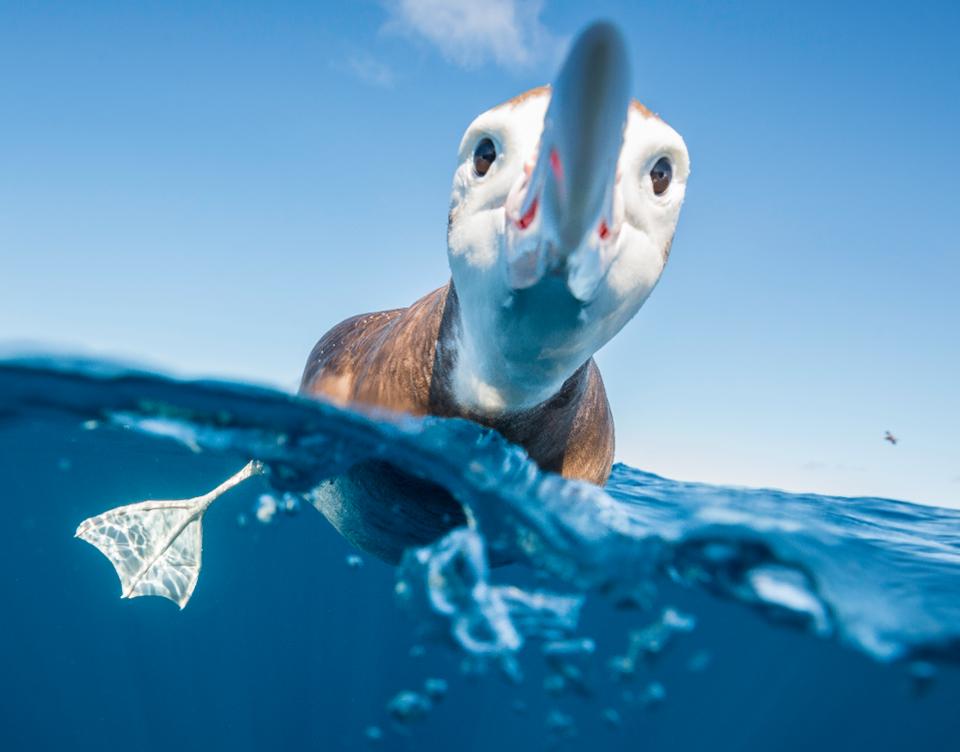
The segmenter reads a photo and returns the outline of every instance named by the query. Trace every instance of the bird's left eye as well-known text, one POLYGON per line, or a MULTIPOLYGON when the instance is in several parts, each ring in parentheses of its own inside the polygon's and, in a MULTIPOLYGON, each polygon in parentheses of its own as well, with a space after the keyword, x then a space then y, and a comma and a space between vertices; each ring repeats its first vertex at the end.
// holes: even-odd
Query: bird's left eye
POLYGON ((656 195, 661 195, 666 191, 670 184, 672 177, 672 165, 670 161, 667 157, 661 157, 655 164, 650 172, 653 190, 656 195))
POLYGON ((491 138, 485 137, 476 146, 473 157, 474 168, 477 175, 483 177, 488 171, 497 157, 496 148, 491 138))

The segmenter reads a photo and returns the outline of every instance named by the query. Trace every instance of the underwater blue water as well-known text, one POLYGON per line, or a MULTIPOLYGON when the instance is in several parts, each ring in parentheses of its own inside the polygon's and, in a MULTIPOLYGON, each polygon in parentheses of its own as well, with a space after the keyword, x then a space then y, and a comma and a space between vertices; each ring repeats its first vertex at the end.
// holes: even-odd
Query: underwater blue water
POLYGON ((521 451, 488 430, 463 421, 363 416, 265 389, 215 382, 180 382, 106 363, 33 358, 0 362, 0 465, 5 515, 0 560, 5 582, 0 631, 0 749, 341 749, 456 750, 623 749, 951 749, 960 735, 960 512, 881 499, 852 499, 681 483, 618 464, 605 490, 540 473, 521 451), (216 502, 205 518, 203 567, 194 597, 183 611, 160 597, 120 600, 116 573, 98 550, 72 537, 80 520, 133 500, 197 496, 215 486, 254 457, 271 469, 216 502), (350 547, 298 491, 372 456, 442 484, 468 509, 471 525, 408 555, 396 569, 350 547), (489 556, 514 563, 490 569, 489 556))

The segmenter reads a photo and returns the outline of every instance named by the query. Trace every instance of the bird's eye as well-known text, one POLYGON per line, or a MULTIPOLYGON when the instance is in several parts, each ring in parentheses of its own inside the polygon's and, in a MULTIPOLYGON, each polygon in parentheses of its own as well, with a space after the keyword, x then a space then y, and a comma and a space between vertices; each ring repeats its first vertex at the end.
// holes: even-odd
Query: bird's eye
POLYGON ((672 165, 670 161, 667 157, 661 157, 655 164, 650 172, 653 189, 655 195, 661 195, 666 191, 670 184, 672 177, 672 165))
POLYGON ((495 160, 497 156, 495 145, 490 138, 484 137, 477 145, 474 152, 473 159, 474 168, 477 176, 485 176, 495 160))

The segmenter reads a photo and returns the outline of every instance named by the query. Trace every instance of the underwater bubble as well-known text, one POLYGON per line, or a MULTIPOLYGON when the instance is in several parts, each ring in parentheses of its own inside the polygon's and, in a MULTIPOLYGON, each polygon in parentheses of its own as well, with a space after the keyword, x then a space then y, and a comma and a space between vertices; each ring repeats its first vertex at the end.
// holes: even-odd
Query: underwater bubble
POLYGON ((557 674, 562 677, 566 686, 573 690, 577 694, 583 697, 592 697, 594 693, 587 683, 585 672, 582 668, 567 662, 563 662, 556 665, 557 674))
POLYGON ((562 675, 556 674, 551 674, 544 678, 543 686, 544 690, 550 694, 555 695, 559 695, 563 693, 566 688, 566 681, 562 675))
POLYGON ((568 738, 576 735, 576 727, 573 718, 559 710, 553 709, 548 714, 545 722, 545 726, 548 732, 553 735, 562 738, 568 738))
POLYGON ((688 670, 692 672, 702 672, 708 668, 712 661, 712 656, 710 652, 706 650, 700 650, 693 654, 688 660, 686 665, 688 670))
POLYGON ((620 727, 622 723, 622 719, 619 712, 614 708, 605 708, 602 712, 601 716, 603 721, 609 726, 614 727, 620 727))
POLYGON ((665 607, 657 620, 642 628, 631 631, 628 635, 628 646, 626 655, 614 658, 610 667, 622 677, 632 675, 636 670, 637 663, 641 658, 653 659, 659 656, 673 640, 677 633, 688 633, 695 628, 695 618, 670 607, 665 607))
POLYGON ((577 628, 584 600, 583 595, 558 594, 542 590, 527 591, 513 586, 496 586, 494 590, 498 599, 503 603, 516 626, 524 636, 543 638, 558 642, 558 637, 571 634, 577 628))
POLYGON ((589 638, 579 638, 581 639, 558 640, 545 643, 543 647, 543 651, 545 655, 592 655, 596 650, 595 642, 589 638))
POLYGON ((795 569, 778 565, 768 565, 752 568, 747 576, 747 580, 758 598, 763 602, 809 618, 810 624, 817 635, 827 636, 831 631, 830 621, 824 605, 813 589, 808 577, 803 573, 795 569))
POLYGON ((910 663, 908 667, 908 674, 911 680, 913 691, 916 696, 921 696, 927 693, 932 686, 937 676, 937 668, 930 662, 921 660, 917 660, 910 663))
POLYGON ((447 694, 449 689, 447 681, 441 678, 427 678, 424 683, 424 691, 428 698, 435 702, 442 700, 447 694))
POLYGON ((523 681, 523 674, 518 661, 514 655, 510 654, 505 654, 493 657, 495 664, 499 670, 500 676, 511 684, 520 685, 523 681))
POLYGON ((665 627, 660 621, 643 629, 631 631, 629 635, 630 645, 630 656, 634 659, 640 655, 653 656, 660 654, 666 647, 672 635, 671 629, 665 627))
POLYGON ((422 719, 432 710, 432 704, 426 696, 414 691, 405 690, 400 692, 391 699, 387 706, 388 713, 399 722, 406 723, 422 719))
POLYGON ((135 413, 127 412, 115 412, 110 414, 110 418, 113 423, 125 428, 149 435, 168 439, 177 442, 195 454, 200 454, 204 451, 201 445, 200 437, 203 432, 200 428, 186 421, 164 416, 148 417, 135 413))
POLYGON ((377 726, 370 726, 365 729, 364 735, 368 741, 377 742, 383 739, 384 734, 381 728, 377 726))
POLYGON ((570 640, 559 643, 552 643, 544 646, 545 661, 552 671, 554 675, 562 679, 562 688, 568 688, 584 697, 591 697, 593 693, 592 689, 588 686, 586 677, 588 671, 592 666, 593 653, 595 649, 593 641, 588 638, 580 640, 570 640))
POLYGON ((356 554, 351 554, 346 556, 346 563, 349 568, 354 569, 359 569, 363 567, 364 561, 362 557, 356 554))
POLYGON ((236 515, 236 524, 240 527, 246 527, 248 523, 248 518, 247 513, 241 512, 236 515))
POLYGON ((664 626, 679 632, 691 632, 695 627, 696 623, 696 619, 691 615, 683 613, 672 607, 665 608, 661 617, 661 621, 664 626))
POLYGON ((92 419, 84 421, 81 425, 81 428, 86 431, 92 431, 96 429, 100 426, 100 422, 92 419))
POLYGON ((284 493, 279 506, 282 511, 288 516, 294 516, 299 513, 301 506, 301 502, 299 497, 290 493, 284 493))
POLYGON ((253 512, 257 520, 263 524, 268 524, 272 522, 277 512, 279 506, 275 497, 269 494, 263 494, 259 496, 253 512))
POLYGON ((466 470, 474 484, 479 490, 486 490, 495 489, 500 481, 500 474, 478 460, 473 460, 467 464, 466 470))
POLYGON ((475 679, 484 676, 488 673, 488 666, 487 662, 483 657, 474 655, 467 655, 459 662, 459 671, 462 676, 471 679, 475 679))
POLYGON ((654 681, 648 685, 639 699, 642 705, 646 707, 652 707, 661 704, 666 699, 666 689, 660 682, 654 681))
POLYGON ((483 539, 475 529, 458 528, 429 546, 406 552, 401 564, 397 592, 402 598, 402 603, 424 620, 430 619, 438 633, 445 633, 468 654, 500 658, 499 666, 509 678, 517 678, 520 672, 509 656, 519 651, 528 637, 546 635, 555 636, 570 633, 577 623, 584 597, 561 595, 540 591, 529 592, 515 586, 497 586, 489 584, 489 571, 483 539))
POLYGON ((636 663, 630 656, 624 655, 619 655, 611 658, 608 662, 608 666, 615 679, 625 681, 631 678, 636 672, 637 668, 636 663))

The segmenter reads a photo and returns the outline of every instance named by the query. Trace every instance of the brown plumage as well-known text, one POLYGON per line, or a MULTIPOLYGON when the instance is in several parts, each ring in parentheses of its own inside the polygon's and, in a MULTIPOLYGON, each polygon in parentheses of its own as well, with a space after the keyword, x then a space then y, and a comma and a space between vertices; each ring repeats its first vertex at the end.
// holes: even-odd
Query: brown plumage
MULTIPOLYGON (((592 358, 575 372, 554 396, 531 409, 496 415, 479 414, 459 407, 452 397, 450 378, 456 355, 452 342, 459 324, 457 294, 451 282, 405 308, 355 316, 341 322, 320 339, 307 361, 299 393, 357 409, 377 409, 414 414, 466 418, 495 429, 511 441, 524 447, 542 469, 602 485, 611 471, 614 449, 614 430, 612 416, 598 368, 592 358)), ((398 561, 404 549, 430 542, 452 528, 466 523, 462 509, 444 489, 380 461, 365 461, 344 475, 321 485, 314 494, 314 504, 343 535, 358 546, 390 562, 398 561)))
POLYGON ((458 325, 458 301, 451 282, 420 299, 409 307, 352 317, 332 328, 315 346, 307 362, 300 389, 302 394, 360 408, 376 408, 419 415, 466 418, 497 430, 509 440, 524 447, 542 469, 603 485, 610 474, 614 453, 613 421, 600 373, 592 358, 568 379, 557 394, 537 406, 517 412, 491 415, 468 411, 454 402, 449 381, 456 355, 451 343, 458 325))

